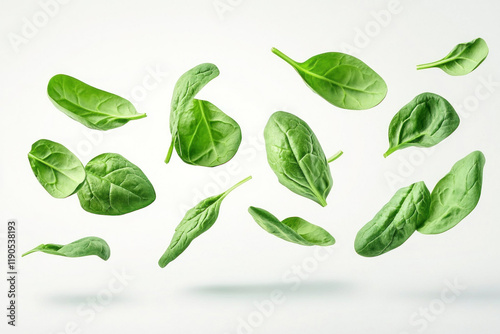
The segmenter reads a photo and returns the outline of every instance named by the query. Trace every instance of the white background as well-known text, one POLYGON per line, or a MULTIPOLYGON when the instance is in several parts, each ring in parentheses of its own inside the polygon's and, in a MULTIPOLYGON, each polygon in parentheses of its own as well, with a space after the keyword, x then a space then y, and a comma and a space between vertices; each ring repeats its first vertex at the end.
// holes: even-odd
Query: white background
MULTIPOLYGON (((496 1, 325 1, 204 0, 190 1, 87 1, 75 0, 49 8, 52 15, 44 22, 43 1, 1 1, 0 18, 0 153, 0 221, 15 217, 19 223, 19 251, 25 251, 42 243, 67 243, 91 234, 105 239, 111 247, 112 255, 107 263, 95 257, 71 259, 38 253, 20 259, 18 327, 8 333, 237 333, 400 333, 499 333, 500 292, 498 199, 500 159, 498 153, 500 92, 498 14, 500 6, 496 1), (402 247, 376 258, 364 258, 353 252, 354 235, 388 201, 397 189, 423 179, 430 189, 460 159, 477 148, 486 155, 483 194, 478 206, 461 224, 444 234, 433 236, 414 234, 402 247), (149 207, 124 216, 112 217, 94 215, 81 210, 76 196, 61 200, 51 198, 34 177, 26 157, 32 143, 43 137, 60 142, 75 152, 84 163, 104 152, 118 152, 140 167, 154 184, 158 199, 149 207), (168 125, 169 105, 174 83, 183 72, 202 62, 214 62, 222 73, 202 90, 198 97, 209 100, 239 122, 244 136, 241 149, 230 164, 211 169, 185 165, 175 153, 169 165, 163 163, 170 141, 168 125), (328 156, 341 149, 346 153, 331 165, 334 183, 326 209, 281 187, 266 161, 261 135, 270 114, 281 109, 302 117, 314 130, 328 156), (352 111, 337 109, 309 90, 292 68, 270 52, 273 45, 299 62, 326 51, 346 51, 362 59, 385 79, 390 89, 385 100, 372 110, 352 111), (129 98, 148 117, 107 132, 92 131, 58 111, 45 95, 49 77, 59 73, 69 74, 97 87, 129 98), (433 149, 404 149, 385 159, 388 123, 400 107, 425 90, 447 97, 462 116, 458 130, 433 149), (156 265, 186 209, 205 197, 220 192, 249 175, 254 177, 224 200, 218 222, 164 270, 156 265), (304 247, 279 240, 260 229, 247 212, 249 204, 267 209, 280 218, 298 215, 329 230, 337 240, 327 257, 314 257, 319 248, 304 247), (486 39, 491 55, 476 71, 464 77, 452 77, 437 69, 415 71, 415 65, 444 57, 456 44, 478 37, 486 39), (108 286, 122 270, 131 277, 121 291, 110 294, 108 286), (272 291, 284 294, 280 302, 269 306, 272 291), (165 73, 152 80, 148 73, 156 69, 165 73), (273 311, 260 311, 256 304, 264 304, 273 311), (10 41, 14 38, 25 38, 20 46, 10 41), (303 271, 301 278, 290 270, 295 267, 303 271), (460 285, 454 293, 448 290, 451 283, 460 285), (36 24, 34 31, 26 31, 28 24, 36 24), (217 11, 213 4, 227 6, 217 11)), ((2 227, 2 267, 5 271, 5 223, 2 227)), ((7 286, 2 278, 0 295, 4 306, 7 286)), ((2 334, 7 321, 2 310, 2 334)))

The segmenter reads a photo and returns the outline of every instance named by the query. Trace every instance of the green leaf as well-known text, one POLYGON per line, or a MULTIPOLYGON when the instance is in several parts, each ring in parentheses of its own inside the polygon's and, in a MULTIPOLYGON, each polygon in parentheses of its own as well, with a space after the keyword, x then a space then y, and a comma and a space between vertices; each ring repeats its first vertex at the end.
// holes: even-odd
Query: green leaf
POLYGON ((177 227, 170 243, 167 249, 162 256, 158 263, 161 268, 164 268, 167 264, 176 259, 179 255, 185 251, 192 241, 213 226, 217 219, 222 201, 232 190, 251 179, 251 175, 223 193, 203 200, 194 207, 186 212, 184 217, 177 227))
POLYGON ((165 162, 169 162, 174 146, 181 160, 189 164, 210 167, 214 167, 225 163, 234 157, 241 142, 241 129, 235 121, 210 102, 193 98, 205 85, 219 74, 218 68, 213 64, 208 63, 199 65, 182 75, 177 82, 174 91, 171 105, 170 122, 170 130, 172 134, 172 141, 165 162))
POLYGON ((52 244, 42 244, 27 252, 22 255, 23 257, 34 252, 43 252, 49 254, 67 257, 81 257, 95 255, 106 261, 110 256, 110 249, 108 244, 103 239, 96 237, 86 237, 66 245, 52 244))
POLYGON ((424 182, 418 182, 404 188, 399 189, 387 204, 377 213, 373 219, 369 222, 357 233, 354 246, 357 253, 366 257, 373 257, 381 255, 400 246, 413 234, 416 229, 428 216, 429 212, 430 194, 424 182))
POLYGON ((430 147, 437 144, 449 136, 459 126, 460 120, 458 115, 452 105, 442 97, 436 94, 430 93, 422 93, 416 97, 399 111, 392 120, 389 126, 389 139, 390 147, 384 155, 385 158, 395 151, 411 146, 424 147, 430 147))
POLYGON ((273 215, 266 210, 250 206, 248 211, 260 227, 279 238, 294 243, 306 246, 310 246, 314 245, 325 246, 333 245, 335 243, 335 239, 324 229, 316 225, 310 223, 299 217, 291 217, 284 220, 280 221, 273 215))
POLYGON ((156 197, 155 191, 152 185, 144 173, 136 166, 119 154, 110 153, 106 153, 93 158, 85 167, 87 176, 82 188, 78 191, 78 195, 82 208, 87 211, 92 213, 104 215, 120 215, 132 212, 145 207, 152 203, 156 197))
POLYGON ((378 74, 362 61, 357 58, 343 53, 333 52, 325 53, 314 56, 302 63, 296 62, 275 48, 271 51, 281 58, 293 67, 299 74, 310 88, 330 103, 340 108, 355 110, 360 110, 372 108, 379 104, 385 97, 387 93, 387 86, 385 82, 378 74))
POLYGON ((92 129, 103 130, 107 130, 119 127, 132 120, 138 119, 146 117, 146 114, 139 114, 131 102, 123 98, 108 92, 98 89, 86 84, 79 80, 67 75, 59 74, 50 79, 47 90, 48 95, 53 104, 66 115, 92 129))
POLYGON ((188 164, 211 167, 223 164, 230 160, 236 153, 241 142, 242 137, 239 125, 232 119, 208 101, 194 99, 190 107, 183 112, 178 122, 177 135, 175 142, 175 148, 182 160, 188 164))
POLYGON ((489 49, 485 41, 481 38, 477 38, 470 42, 459 44, 445 57, 441 60, 421 65, 417 65, 417 70, 432 68, 439 68, 448 74, 454 76, 466 75, 476 69, 486 58, 489 52, 489 49))
MULTIPOLYGON (((326 199, 331 189, 333 182, 329 165, 322 148, 317 138, 306 122, 294 115, 283 111, 279 111, 274 113, 270 118, 264 130, 264 134, 268 163, 278 178, 279 182, 293 192, 310 199, 318 203, 322 206, 327 206, 326 199)), ((335 156, 332 161, 336 159, 341 153, 335 156)))
POLYGON ((485 163, 485 158, 481 151, 474 151, 459 161, 452 167, 450 172, 439 181, 433 190, 431 195, 430 212, 427 220, 417 227, 418 231, 424 234, 438 234, 447 231, 456 225, 474 210, 479 200, 481 193, 483 177, 483 171, 485 163))
POLYGON ((177 127, 177 123, 180 117, 179 113, 180 113, 184 110, 189 108, 194 98, 201 89, 209 82, 218 76, 220 73, 216 65, 209 63, 205 63, 197 66, 184 73, 178 80, 174 88, 171 104, 170 121, 170 129, 173 135, 175 132, 177 127))
POLYGON ((46 190, 49 194, 56 198, 65 198, 75 193, 85 180, 85 171, 81 162, 74 154, 61 144, 45 139, 41 139, 33 144, 31 150, 28 154, 28 158, 32 169, 39 182, 46 190))

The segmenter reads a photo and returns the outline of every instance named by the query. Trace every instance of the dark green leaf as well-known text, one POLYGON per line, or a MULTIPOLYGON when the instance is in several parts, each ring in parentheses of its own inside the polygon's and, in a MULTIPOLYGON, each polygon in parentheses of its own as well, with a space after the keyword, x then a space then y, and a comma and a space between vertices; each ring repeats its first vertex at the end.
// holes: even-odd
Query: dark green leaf
POLYGON ((69 196, 76 192, 85 180, 85 171, 81 162, 74 154, 61 144, 45 139, 41 139, 33 144, 31 150, 28 154, 28 158, 32 169, 35 175, 41 184, 47 191, 51 195, 56 198, 64 198, 69 196))
POLYGON ((171 105, 170 122, 170 128, 172 135, 172 141, 165 162, 169 162, 174 147, 182 160, 189 164, 210 167, 214 167, 226 163, 235 155, 241 142, 241 131, 239 125, 231 118, 210 102, 193 98, 209 81, 218 76, 219 71, 215 65, 206 63, 199 65, 182 75, 177 82, 174 91, 171 105))
POLYGON ((249 212, 257 223, 260 226, 266 231, 284 240, 294 243, 306 246, 310 246, 314 245, 325 246, 333 245, 336 241, 327 231, 320 227, 310 223, 299 217, 291 217, 284 220, 280 221, 273 215, 267 211, 256 207, 249 207, 249 212))
POLYGON ((173 237, 167 249, 160 259, 158 263, 160 267, 164 268, 167 264, 176 259, 179 255, 185 251, 192 241, 213 226, 217 219, 222 201, 232 190, 251 179, 251 176, 241 181, 223 193, 203 200, 194 207, 186 212, 184 217, 175 230, 173 237))
POLYGON ((193 99, 189 108, 184 111, 178 121, 177 134, 175 142, 175 148, 182 160, 188 164, 211 167, 223 164, 230 160, 236 153, 241 142, 241 131, 239 125, 232 119, 208 101, 193 99))
POLYGON ((152 203, 156 197, 155 191, 152 185, 144 173, 135 165, 120 155, 112 153, 105 153, 94 158, 84 167, 87 175, 85 182, 82 187, 78 192, 80 203, 83 209, 92 213, 104 215, 122 215, 145 207, 152 203))
POLYGON ((333 183, 330 168, 320 143, 311 129, 303 120, 292 114, 280 111, 274 113, 270 118, 264 130, 264 135, 268 161, 270 166, 278 178, 279 182, 292 191, 316 202, 323 206, 326 206, 326 199, 331 189, 333 183))
POLYGON ((489 49, 485 41, 481 38, 478 38, 470 42, 459 44, 445 57, 441 60, 421 65, 417 65, 417 70, 432 68, 440 68, 448 74, 454 76, 466 75, 476 69, 486 58, 489 52, 489 49))
POLYGON ((110 249, 107 243, 103 239, 96 237, 86 237, 66 245, 52 244, 42 244, 35 248, 23 254, 23 257, 34 252, 43 252, 49 254, 67 257, 81 257, 95 255, 106 261, 110 256, 110 249))
POLYGON ((396 248, 403 244, 414 232, 419 225, 427 218, 429 213, 430 193, 426 186, 423 182, 418 182, 397 191, 388 203, 376 214, 374 218, 363 227, 357 234, 355 241, 355 249, 358 254, 367 257, 371 257, 378 256, 396 248))
POLYGON ((385 82, 378 74, 362 61, 357 58, 343 53, 333 52, 325 53, 314 56, 303 63, 299 63, 293 60, 275 48, 271 51, 277 55, 292 66, 299 74, 310 88, 330 103, 338 107, 346 109, 357 110, 368 109, 376 106, 384 99, 387 93, 387 86, 385 82))
POLYGON ((418 231, 425 234, 438 234, 447 231, 456 225, 468 215, 476 206, 480 198, 482 186, 483 175, 483 171, 485 163, 485 156, 479 151, 474 151, 456 163, 448 174, 439 181, 433 190, 431 195, 430 212, 428 219, 418 226, 418 231))
POLYGON ((51 78, 48 85, 47 92, 50 99, 57 108, 73 119, 92 129, 103 130, 107 130, 119 127, 132 120, 138 119, 146 117, 146 114, 139 114, 131 103, 127 100, 111 93, 106 92, 88 85, 70 76, 59 74, 51 78))
POLYGON ((441 96, 431 93, 422 93, 416 97, 399 111, 392 120, 389 127, 389 139, 390 147, 384 155, 385 158, 395 151, 411 146, 426 147, 434 146, 449 136, 459 126, 460 120, 458 115, 452 105, 441 96))

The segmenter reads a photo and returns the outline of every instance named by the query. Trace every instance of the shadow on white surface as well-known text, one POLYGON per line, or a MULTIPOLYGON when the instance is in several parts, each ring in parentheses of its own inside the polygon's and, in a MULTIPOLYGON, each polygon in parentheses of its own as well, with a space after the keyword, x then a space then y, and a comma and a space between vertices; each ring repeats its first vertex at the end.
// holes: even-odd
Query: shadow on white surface
POLYGON ((293 284, 279 283, 266 283, 256 284, 252 283, 246 284, 229 284, 225 285, 221 284, 195 286, 190 288, 185 289, 185 292, 198 295, 215 296, 219 296, 223 295, 230 296, 250 296, 264 294, 274 290, 289 291, 297 295, 319 296, 329 294, 337 294, 352 290, 353 286, 352 284, 347 282, 327 281, 315 281, 311 282, 303 282, 295 290, 293 284))
MULTIPOLYGON (((75 305, 86 304, 93 301, 96 301, 98 297, 94 294, 64 294, 53 294, 42 296, 40 302, 47 303, 57 305, 75 305)), ((132 296, 123 295, 115 295, 111 298, 113 303, 128 304, 133 304, 138 302, 138 300, 132 296)))

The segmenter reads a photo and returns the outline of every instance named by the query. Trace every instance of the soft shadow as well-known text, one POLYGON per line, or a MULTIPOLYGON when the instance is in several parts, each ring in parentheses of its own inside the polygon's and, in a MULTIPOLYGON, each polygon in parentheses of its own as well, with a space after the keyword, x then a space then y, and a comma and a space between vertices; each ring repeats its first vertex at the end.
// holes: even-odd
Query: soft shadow
MULTIPOLYGON (((53 304, 58 305, 73 305, 77 306, 81 304, 87 304, 93 301, 95 302, 98 297, 98 293, 94 293, 92 294, 54 294, 43 296, 41 297, 42 301, 53 304)), ((113 294, 111 303, 133 303, 136 302, 129 297, 122 294, 113 294)), ((106 302, 109 295, 103 295, 102 297, 106 302)))
POLYGON ((252 296, 265 294, 266 295, 270 293, 274 290, 278 290, 284 292, 289 292, 298 295, 304 295, 315 296, 333 294, 339 294, 351 289, 352 285, 346 282, 330 281, 313 281, 307 282, 303 281, 297 284, 291 283, 282 283, 278 282, 274 283, 250 284, 229 284, 225 285, 221 284, 215 285, 208 285, 196 286, 185 289, 185 292, 201 295, 212 296, 219 296, 223 295, 228 296, 252 296))

